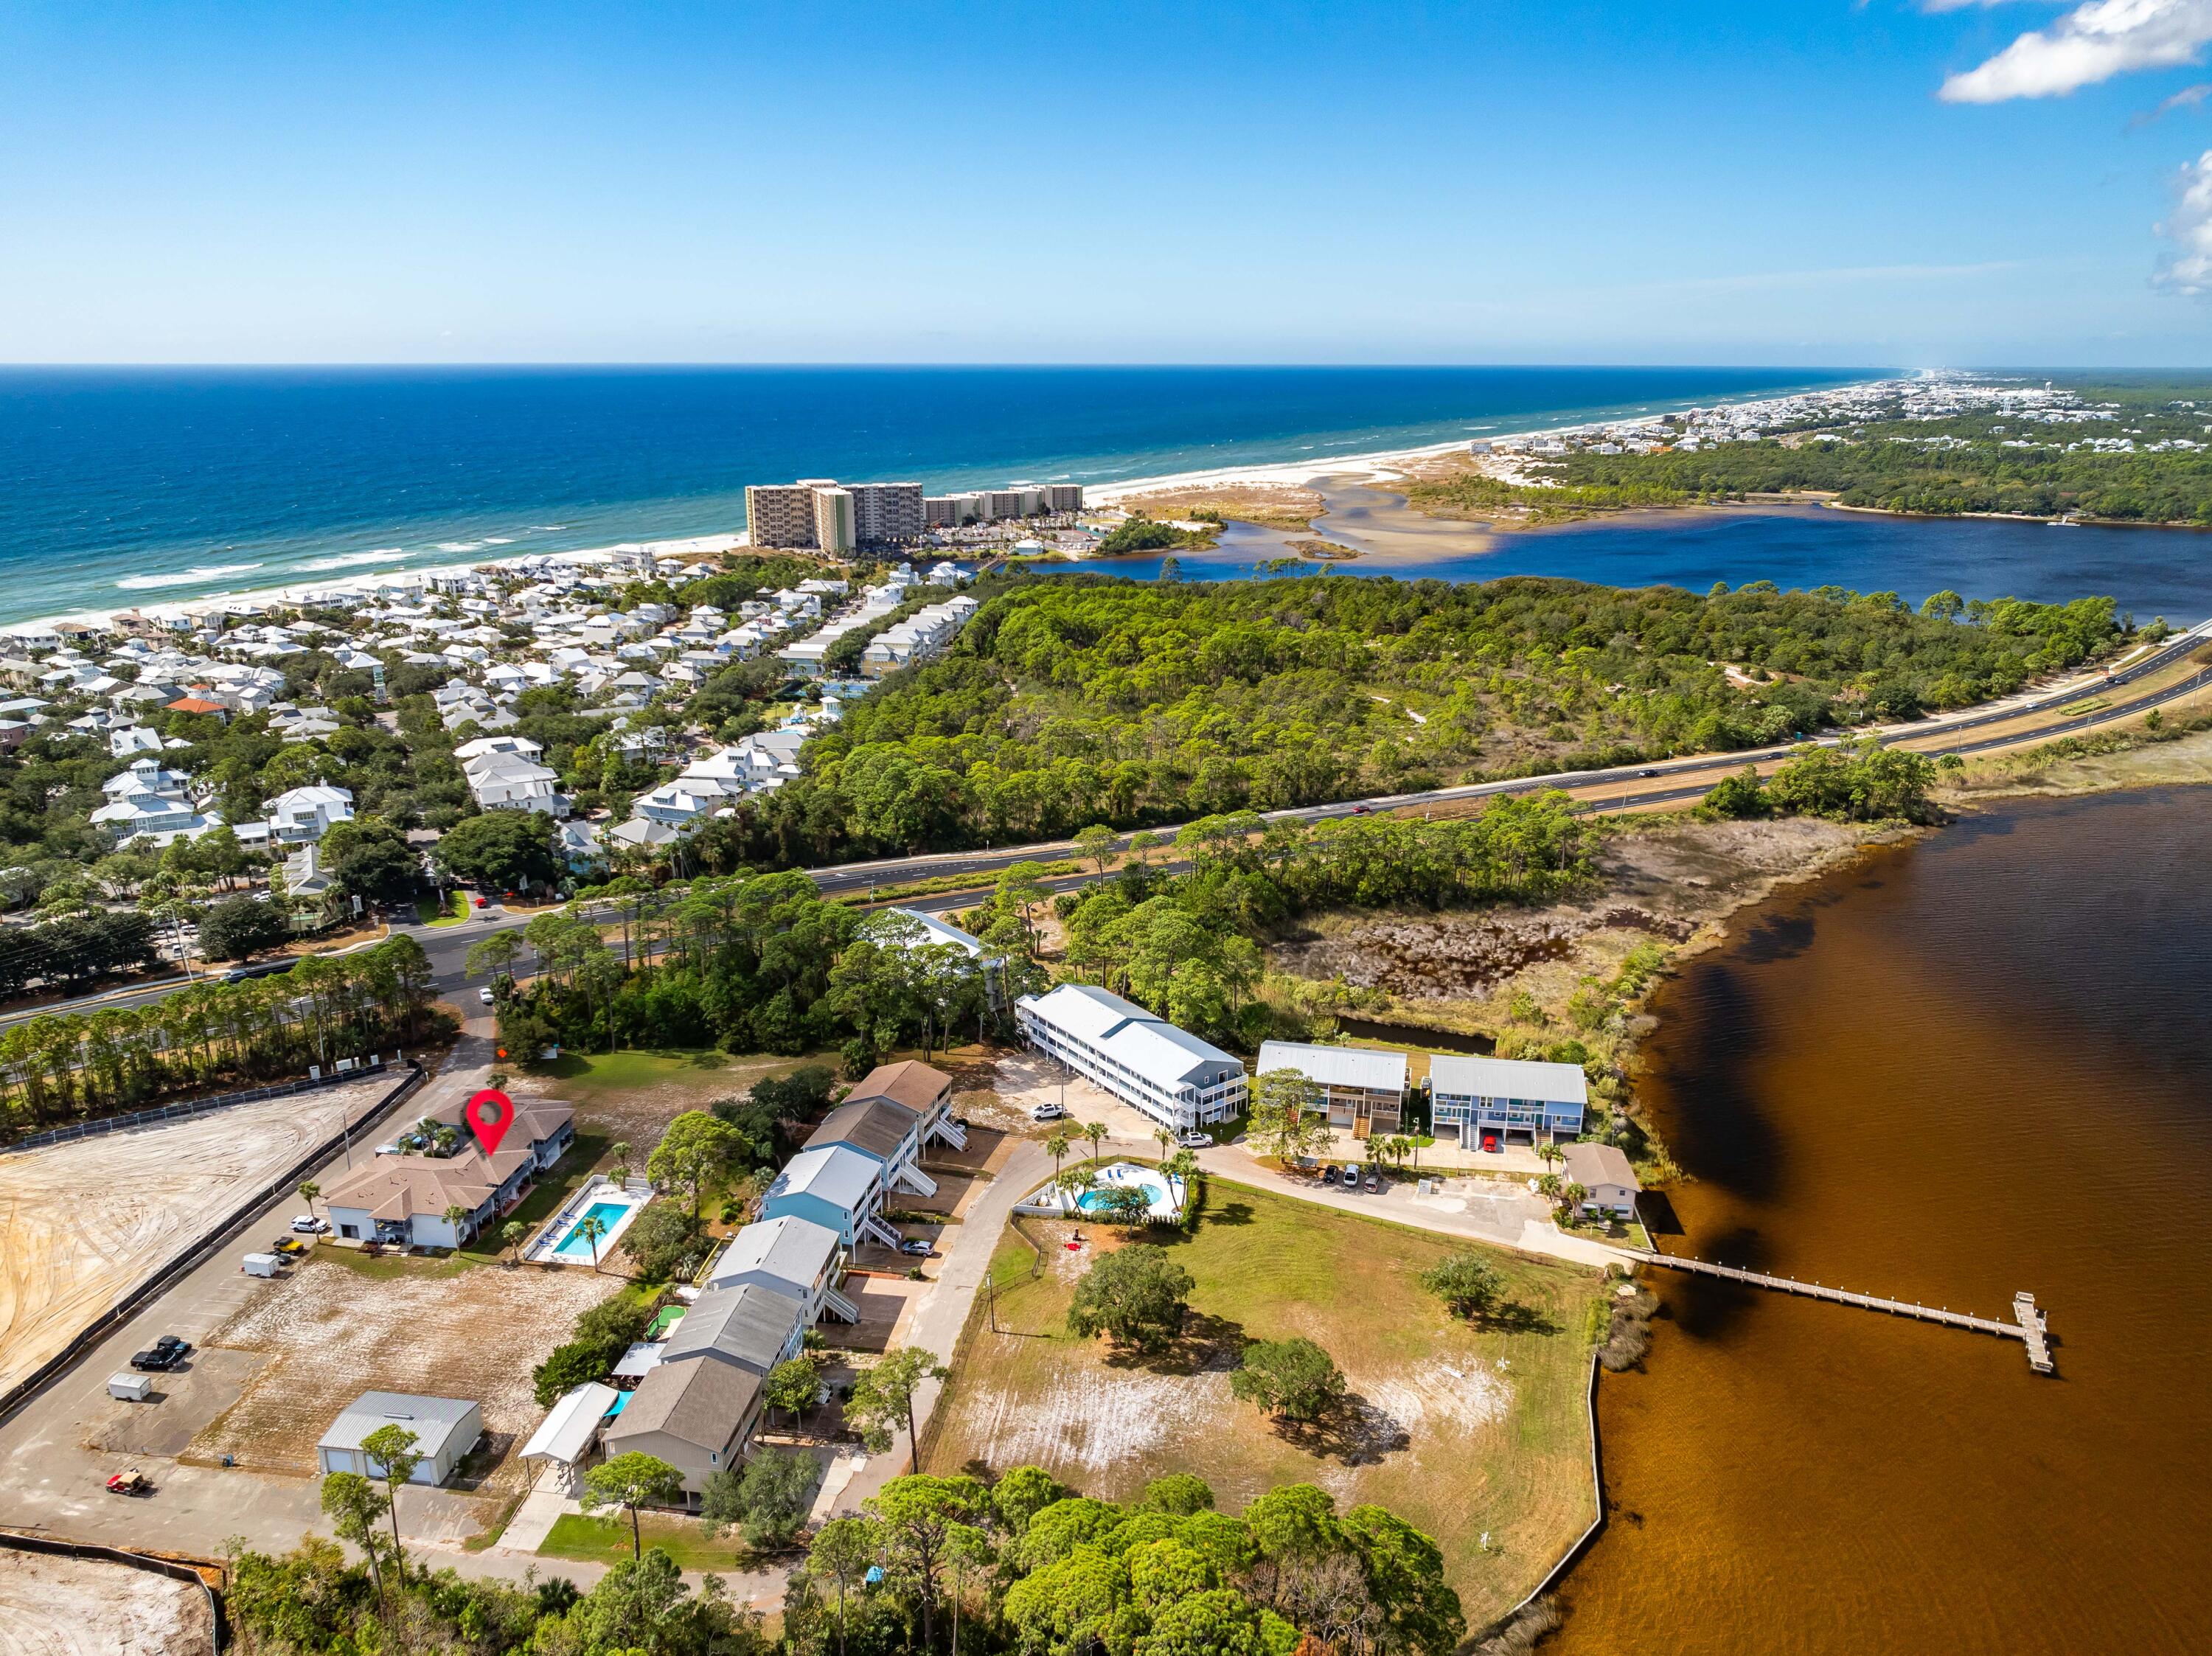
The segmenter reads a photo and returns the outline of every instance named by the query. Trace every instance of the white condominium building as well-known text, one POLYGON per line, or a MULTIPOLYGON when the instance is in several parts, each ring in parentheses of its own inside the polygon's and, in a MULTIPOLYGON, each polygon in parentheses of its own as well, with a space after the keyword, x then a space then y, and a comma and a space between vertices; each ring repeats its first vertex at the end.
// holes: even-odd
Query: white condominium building
POLYGON ((1183 1131, 1233 1116, 1243 1108, 1248 1091, 1243 1061, 1108 991, 1088 985, 1062 984, 1046 995, 1024 997, 1017 1003, 1017 1022, 1029 1043, 1167 1126, 1183 1131))

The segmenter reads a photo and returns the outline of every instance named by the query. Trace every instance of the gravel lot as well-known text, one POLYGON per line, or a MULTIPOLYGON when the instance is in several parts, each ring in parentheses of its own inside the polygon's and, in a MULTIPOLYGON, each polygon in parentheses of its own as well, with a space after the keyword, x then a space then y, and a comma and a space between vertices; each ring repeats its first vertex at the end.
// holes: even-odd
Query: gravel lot
POLYGON ((314 1472, 316 1442, 337 1415, 364 1391, 377 1389, 476 1400, 500 1464, 483 1487, 495 1491, 521 1489, 521 1468, 511 1453, 544 1417, 532 1396, 532 1368, 569 1335, 577 1315, 619 1289, 623 1279, 580 1269, 520 1268, 410 1261, 391 1276, 371 1276, 363 1268, 318 1257, 246 1307, 208 1343, 211 1348, 271 1354, 237 1403, 193 1441, 185 1459, 209 1463, 229 1453, 246 1468, 302 1475, 314 1472))
POLYGON ((44 1362, 138 1283, 187 1250, 249 1192, 294 1165, 310 1147, 337 1131, 340 1108, 356 1119, 387 1092, 398 1077, 379 1076, 373 1080, 241 1105, 137 1131, 122 1132, 0 1157, 0 1390, 44 1362))

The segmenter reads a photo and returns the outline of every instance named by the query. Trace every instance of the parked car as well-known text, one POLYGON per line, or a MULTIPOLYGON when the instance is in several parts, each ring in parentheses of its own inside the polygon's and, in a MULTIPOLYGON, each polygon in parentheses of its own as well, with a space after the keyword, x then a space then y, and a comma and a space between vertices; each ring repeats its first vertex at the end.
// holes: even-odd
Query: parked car
POLYGON ((489 899, 478 895, 473 901, 473 907, 479 909, 484 908, 489 906, 489 899))
POLYGON ((329 1222, 320 1217, 310 1215, 297 1215, 291 1219, 289 1229, 295 1233, 307 1234, 323 1234, 330 1230, 329 1222))
POLYGON ((1364 1185, 1364 1191, 1369 1193, 1379 1193, 1382 1188, 1381 1181, 1376 1175, 1370 1173, 1365 1179, 1364 1185))
POLYGON ((193 1349, 191 1344, 173 1335, 162 1335, 151 1349, 134 1354, 131 1364, 134 1369, 158 1372, 169 1370, 177 1366, 193 1349))
POLYGON ((105 1487, 109 1492, 128 1495, 147 1495, 152 1493, 154 1486, 139 1468, 132 1467, 126 1471, 115 1473, 105 1480, 105 1487))
POLYGON ((1066 1113, 1063 1107, 1054 1103, 1043 1103, 1031 1107, 1030 1119, 1036 1122, 1043 1122, 1064 1119, 1066 1113))
POLYGON ((1188 1131, 1181 1135, 1178 1141, 1182 1148, 1194 1149, 1212 1148, 1213 1141, 1208 1134, 1197 1131, 1188 1131))
POLYGON ((918 1257, 929 1257, 933 1252, 932 1245, 927 1240, 916 1238, 909 1238, 901 1242, 900 1252, 903 1254, 918 1257))
POLYGON ((489 1006, 495 1004, 495 998, 493 989, 487 986, 479 989, 479 999, 483 1004, 489 1006))
POLYGON ((285 1234, 274 1239, 268 1246, 268 1251, 286 1255, 298 1254, 306 1252, 309 1245, 295 1235, 285 1234))
POLYGON ((1322 1169, 1322 1184, 1334 1186, 1338 1182, 1338 1169, 1332 1163, 1322 1169))

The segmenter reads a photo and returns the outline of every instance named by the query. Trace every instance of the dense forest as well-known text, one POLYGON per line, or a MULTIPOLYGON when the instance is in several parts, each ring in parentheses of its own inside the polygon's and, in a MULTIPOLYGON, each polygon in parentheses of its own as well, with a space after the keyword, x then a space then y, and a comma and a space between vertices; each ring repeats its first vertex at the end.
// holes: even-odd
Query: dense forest
POLYGON ((1127 1506, 1083 1495, 1028 1465, 988 1483, 970 1476, 896 1477, 863 1504, 861 1514, 823 1524, 792 1574, 777 1626, 735 1603, 714 1575, 695 1592, 668 1552, 656 1546, 614 1565, 587 1593, 558 1577, 514 1584, 435 1568, 399 1550, 380 1527, 389 1505, 377 1485, 350 1473, 325 1479, 325 1500, 367 1558, 356 1564, 337 1542, 312 1534, 283 1556, 236 1548, 228 1608, 246 1656, 349 1656, 372 1651, 468 1652, 481 1656, 1287 1656, 1324 1650, 1346 1656, 1447 1656, 1466 1633, 1464 1616, 1433 1539, 1379 1505, 1338 1509, 1332 1496, 1314 1484, 1289 1484, 1261 1494, 1237 1514, 1217 1511, 1214 1492, 1189 1473, 1166 1474, 1127 1506))
POLYGON ((1765 581, 1705 594, 1518 578, 1479 585, 1324 577, 1196 585, 1068 577, 1025 582, 990 599, 945 658, 891 677, 807 749, 805 775, 700 836, 704 866, 728 869, 1057 836, 1096 822, 1132 828, 1249 808, 1267 810, 1462 781, 1761 745, 1806 733, 1970 704, 2108 651, 2121 637, 2111 601, 1966 603, 1944 592, 1912 612, 1893 593, 1782 592, 1765 581))

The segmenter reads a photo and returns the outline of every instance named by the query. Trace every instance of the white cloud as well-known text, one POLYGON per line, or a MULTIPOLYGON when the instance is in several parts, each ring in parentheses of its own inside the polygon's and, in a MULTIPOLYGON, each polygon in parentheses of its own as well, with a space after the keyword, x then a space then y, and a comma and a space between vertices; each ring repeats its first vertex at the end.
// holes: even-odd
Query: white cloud
POLYGON ((2172 214, 2156 228, 2172 245, 2172 250, 2159 269, 2156 278, 2160 284, 2180 294, 2199 296, 2212 294, 2212 149, 2183 167, 2177 180, 2177 202, 2172 214))
POLYGON ((2013 99, 2063 95, 2129 71, 2193 63, 2212 35, 2212 0, 2088 0, 2042 29, 2024 33, 2004 50, 1975 68, 1948 78, 1940 94, 1947 102, 1996 103, 2013 99))
POLYGON ((2141 112, 2131 118, 2129 125, 2132 129, 2154 122, 2167 114, 2184 108, 2194 108, 2203 104, 2209 96, 2212 96, 2212 82, 2200 82, 2186 88, 2164 100, 2152 110, 2141 112))

